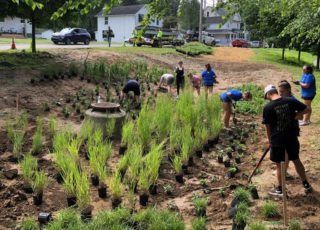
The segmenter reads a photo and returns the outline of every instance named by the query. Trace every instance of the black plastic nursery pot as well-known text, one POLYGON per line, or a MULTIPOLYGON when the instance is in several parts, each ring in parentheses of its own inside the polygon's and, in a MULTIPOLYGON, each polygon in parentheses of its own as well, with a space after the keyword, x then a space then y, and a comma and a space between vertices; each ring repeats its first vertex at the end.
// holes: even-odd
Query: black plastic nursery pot
POLYGON ((203 151, 205 152, 209 152, 210 150, 210 146, 207 144, 206 143, 203 147, 203 151))
POLYGON ((13 155, 11 155, 8 157, 8 161, 12 163, 18 163, 20 159, 20 157, 17 157, 13 155))
POLYGON ((241 158, 240 157, 236 157, 235 160, 236 163, 239 164, 241 163, 241 158))
POLYGON ((196 210, 196 216, 199 217, 206 217, 206 209, 204 208, 202 209, 196 210))
POLYGON ((202 158, 203 154, 202 150, 198 150, 195 152, 197 157, 202 158))
POLYGON ((112 208, 113 210, 117 208, 121 205, 122 201, 121 199, 114 199, 110 200, 112 201, 112 208))
POLYGON ((183 174, 187 175, 188 173, 189 175, 188 169, 188 165, 184 164, 183 163, 182 168, 183 174))
POLYGON ((156 195, 157 193, 157 185, 155 184, 153 185, 151 185, 149 189, 149 193, 152 195, 156 195))
POLYGON ((231 166, 230 161, 228 160, 223 162, 225 167, 228 168, 231 166))
POLYGON ((147 206, 148 201, 149 197, 149 195, 145 193, 144 193, 140 195, 139 198, 139 202, 141 206, 147 206))
POLYGON ((100 198, 106 198, 107 196, 107 189, 106 185, 101 185, 103 186, 99 186, 98 190, 98 194, 100 198))
POLYGON ((244 223, 238 224, 234 222, 236 221, 233 221, 232 228, 232 230, 244 230, 246 226, 246 223, 244 223))
POLYGON ((183 174, 177 174, 179 175, 175 175, 175 178, 177 182, 183 184, 184 183, 183 178, 183 174))
POLYGON ((33 195, 33 199, 34 205, 37 205, 38 206, 42 204, 43 200, 43 193, 41 192, 42 193, 38 193, 33 195))
POLYGON ((124 155, 127 149, 127 146, 120 146, 119 151, 119 155, 124 155))
POLYGON ((231 159, 233 156, 232 152, 227 152, 227 156, 231 159))
POLYGON ((222 156, 218 156, 217 159, 218 163, 221 163, 222 165, 223 161, 223 157, 222 156))
POLYGON ((22 187, 22 189, 25 193, 29 194, 33 193, 33 190, 30 184, 26 182, 25 181, 22 187))
POLYGON ((190 156, 188 160, 188 166, 190 166, 190 167, 194 165, 194 161, 192 156, 190 156))
POLYGON ((228 172, 227 175, 228 178, 234 178, 235 177, 235 173, 233 172, 228 172))
POLYGON ((38 221, 41 225, 45 225, 46 224, 52 220, 52 213, 40 212, 38 216, 38 221))
POLYGON ((56 181, 60 184, 62 184, 64 181, 62 175, 58 172, 55 176, 56 181))
POLYGON ((99 184, 99 177, 95 175, 91 175, 91 181, 93 186, 98 186, 99 184))
POLYGON ((69 196, 68 198, 67 196, 67 201, 68 207, 72 207, 76 205, 76 200, 77 202, 76 196, 69 196))
POLYGON ((93 208, 91 207, 89 207, 81 211, 80 216, 81 214, 81 219, 84 221, 90 221, 92 218, 92 210, 93 208))
POLYGON ((258 190, 254 187, 255 188, 251 188, 250 191, 252 199, 259 199, 259 197, 258 190))

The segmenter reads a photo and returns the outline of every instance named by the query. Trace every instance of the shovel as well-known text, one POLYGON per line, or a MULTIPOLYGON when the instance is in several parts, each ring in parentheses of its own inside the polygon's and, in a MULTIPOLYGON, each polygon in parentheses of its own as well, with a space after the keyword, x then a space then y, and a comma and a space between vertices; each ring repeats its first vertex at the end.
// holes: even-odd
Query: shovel
POLYGON ((269 151, 271 147, 269 146, 264 152, 260 159, 258 163, 251 174, 248 179, 248 184, 250 183, 252 178, 256 171, 260 166, 266 155, 269 151))

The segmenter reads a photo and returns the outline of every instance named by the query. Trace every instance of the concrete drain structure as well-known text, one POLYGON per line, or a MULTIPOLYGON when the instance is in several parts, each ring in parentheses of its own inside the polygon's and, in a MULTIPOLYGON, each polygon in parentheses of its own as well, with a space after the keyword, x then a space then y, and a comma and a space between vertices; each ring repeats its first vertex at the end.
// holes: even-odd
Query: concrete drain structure
POLYGON ((125 119, 126 114, 125 111, 121 110, 120 105, 115 103, 103 102, 99 103, 95 103, 91 104, 91 108, 86 111, 85 114, 85 120, 89 120, 93 121, 94 125, 95 128, 100 127, 103 131, 104 137, 106 137, 106 126, 109 120, 111 119, 115 119, 115 127, 113 135, 114 140, 115 139, 120 139, 121 137, 121 132, 123 123, 125 119))

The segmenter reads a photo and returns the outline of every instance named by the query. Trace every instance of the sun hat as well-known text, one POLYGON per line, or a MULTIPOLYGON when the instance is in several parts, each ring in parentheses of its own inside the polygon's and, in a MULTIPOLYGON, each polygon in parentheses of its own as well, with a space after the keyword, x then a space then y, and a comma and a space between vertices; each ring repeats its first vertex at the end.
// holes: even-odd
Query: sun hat
POLYGON ((267 85, 264 90, 264 99, 266 99, 266 97, 267 93, 271 92, 274 91, 272 92, 277 92, 277 90, 275 86, 273 85, 267 85))

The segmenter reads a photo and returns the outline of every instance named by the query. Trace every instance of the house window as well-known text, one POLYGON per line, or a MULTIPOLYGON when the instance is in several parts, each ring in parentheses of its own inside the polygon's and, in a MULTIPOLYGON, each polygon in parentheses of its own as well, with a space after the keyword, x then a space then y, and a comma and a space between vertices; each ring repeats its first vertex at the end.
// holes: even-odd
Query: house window
POLYGON ((207 17, 209 17, 209 12, 207 12, 207 17))
POLYGON ((21 19, 20 22, 21 23, 25 23, 25 19, 21 19))
POLYGON ((156 25, 159 25, 159 20, 157 19, 156 21, 156 25))
POLYGON ((145 14, 138 14, 138 22, 139 22, 143 21, 144 15, 145 14))
POLYGON ((105 25, 108 25, 108 17, 105 17, 105 25))

